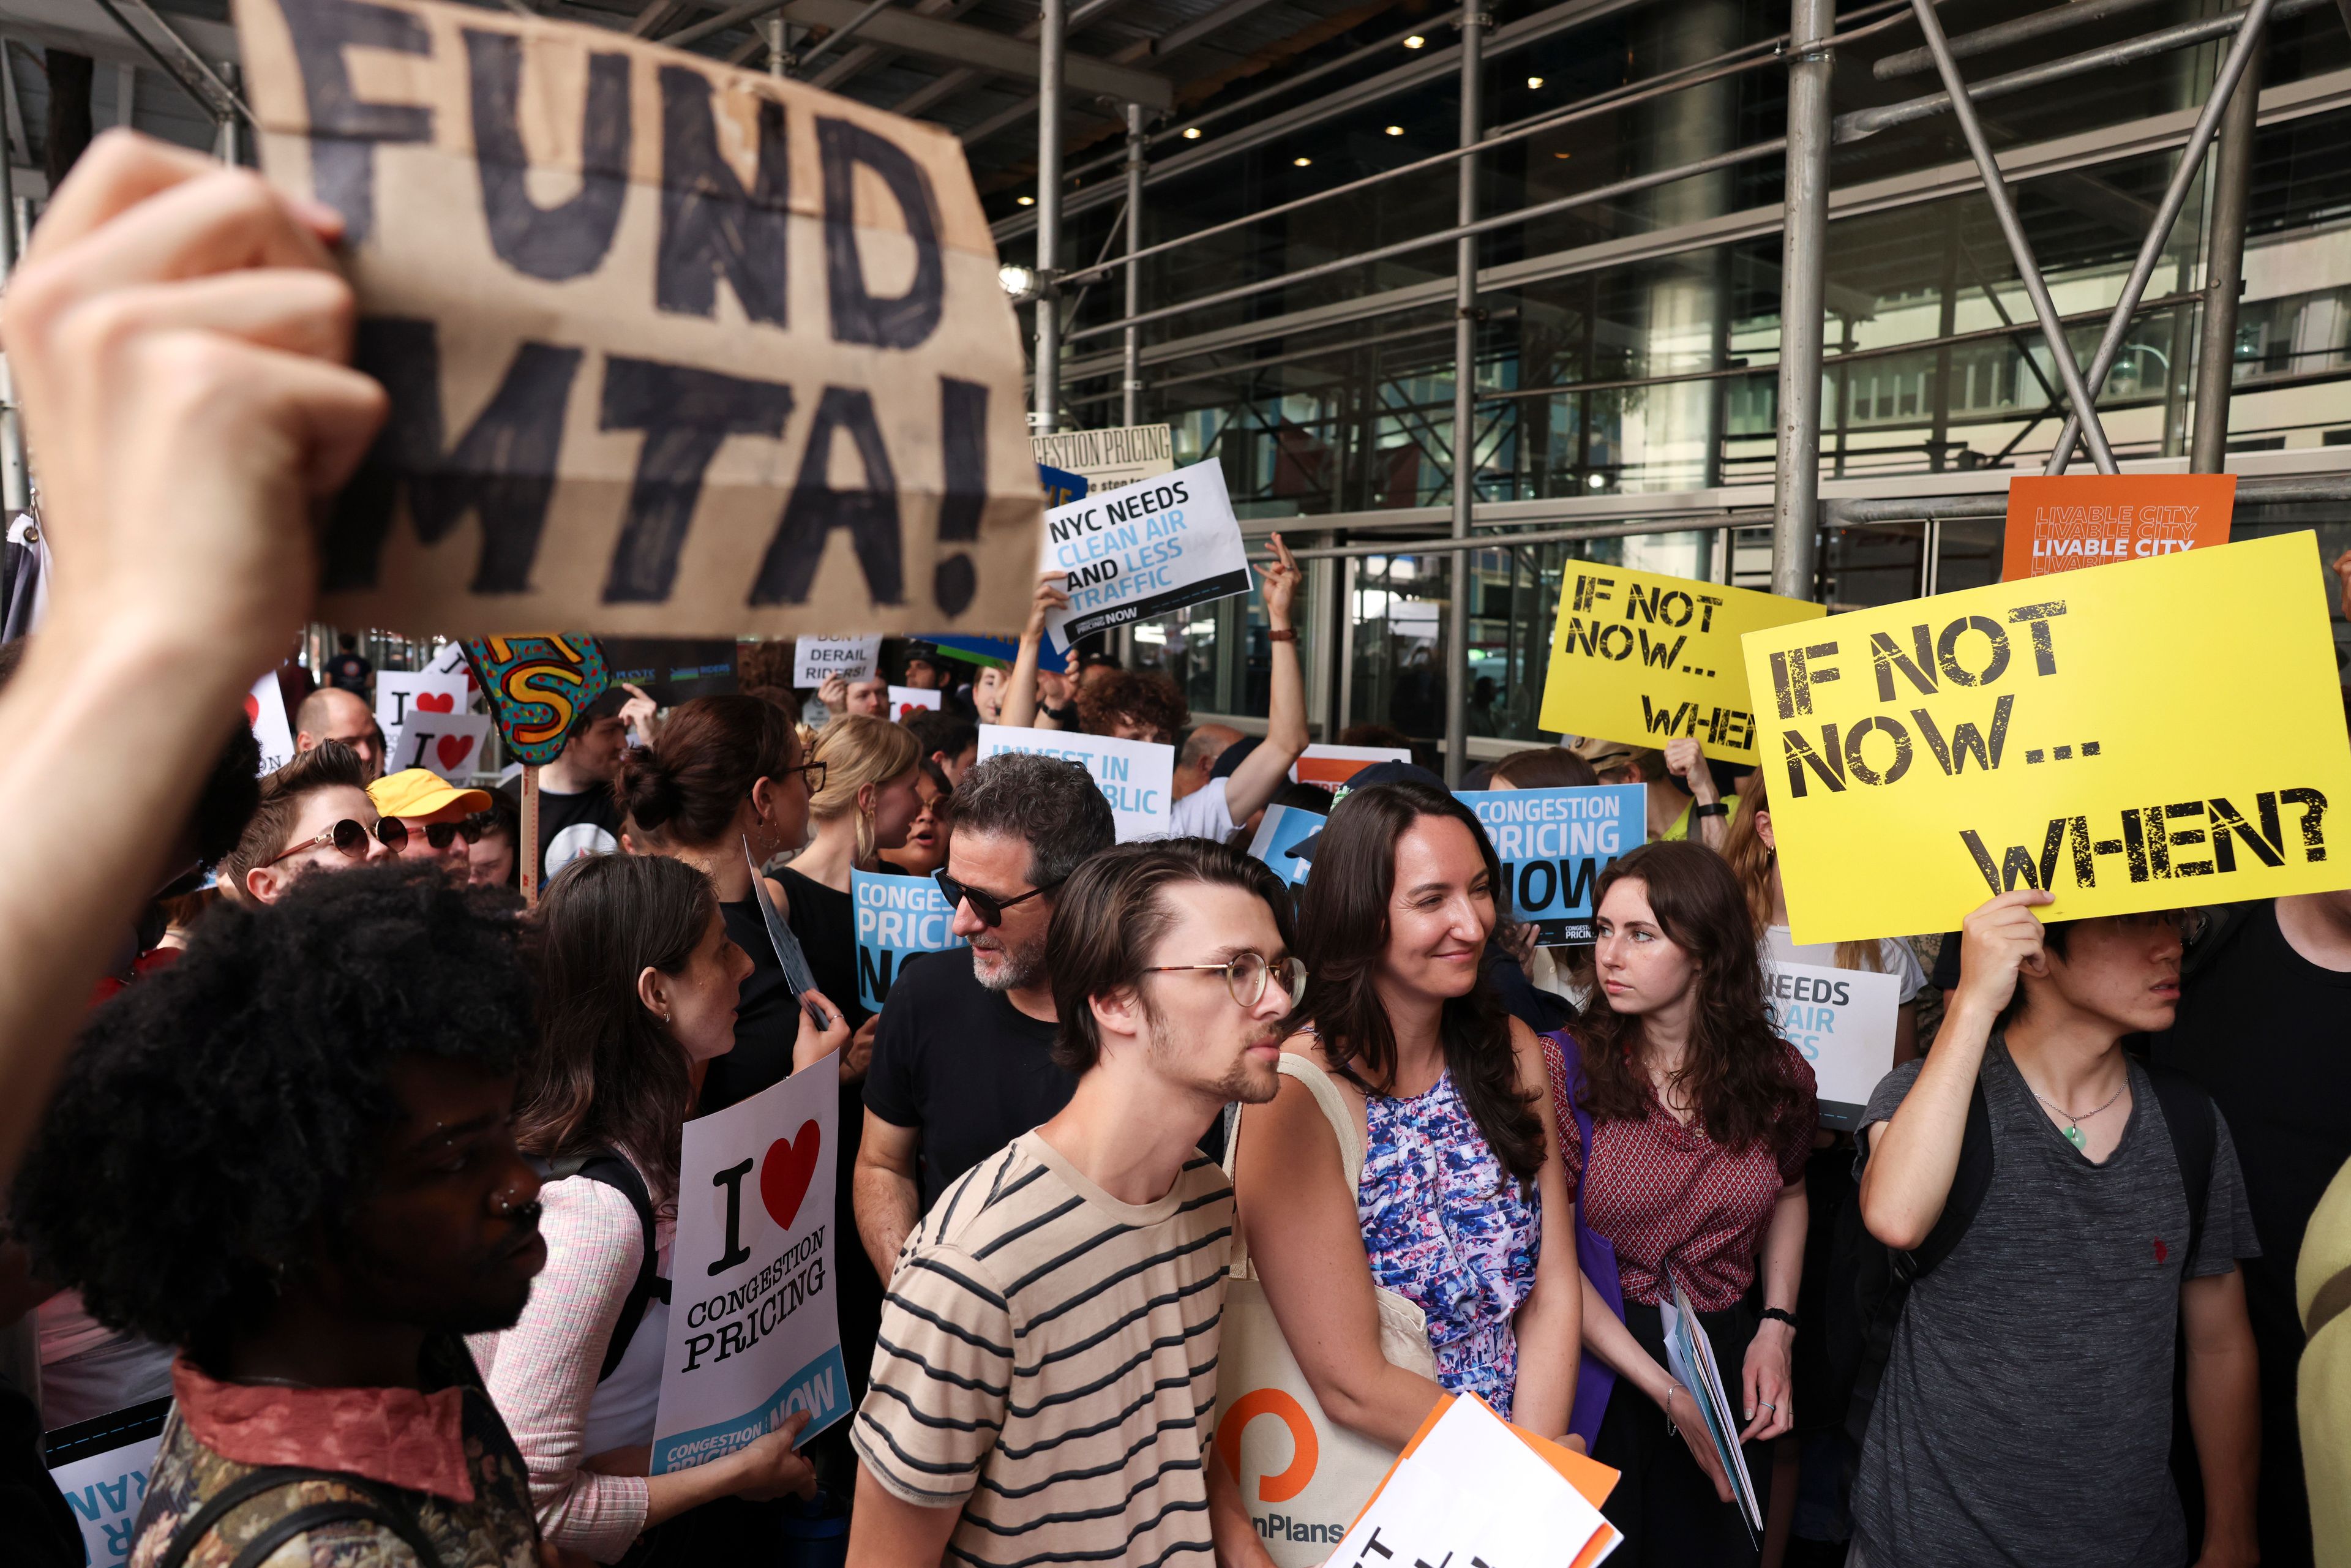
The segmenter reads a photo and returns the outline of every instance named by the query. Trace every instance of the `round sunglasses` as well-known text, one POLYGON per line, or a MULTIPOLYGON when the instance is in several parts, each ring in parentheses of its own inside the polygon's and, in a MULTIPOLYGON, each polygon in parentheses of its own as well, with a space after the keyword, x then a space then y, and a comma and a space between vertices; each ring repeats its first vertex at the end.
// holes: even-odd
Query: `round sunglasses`
MULTIPOLYGON (((406 825, 396 818, 380 818, 372 831, 357 820, 345 818, 309 840, 291 846, 263 864, 269 867, 293 856, 329 845, 349 858, 364 858, 371 836, 397 854, 406 847, 410 835, 406 825)), ((447 841, 444 837, 437 847, 445 847, 447 841)))

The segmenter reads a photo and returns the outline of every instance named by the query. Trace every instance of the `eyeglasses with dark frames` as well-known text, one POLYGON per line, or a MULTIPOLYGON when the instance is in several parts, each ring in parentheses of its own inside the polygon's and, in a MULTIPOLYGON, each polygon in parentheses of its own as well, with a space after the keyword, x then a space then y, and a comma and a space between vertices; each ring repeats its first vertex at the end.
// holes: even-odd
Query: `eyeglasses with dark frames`
POLYGON ((1295 956, 1274 961, 1251 950, 1223 963, 1146 967, 1144 973, 1223 971, 1230 996, 1243 1009, 1254 1008, 1261 1000, 1270 983, 1279 983, 1293 1006, 1302 998, 1307 982, 1306 967, 1295 956))
POLYGON ((263 864, 266 868, 300 853, 330 846, 350 858, 364 858, 371 835, 395 853, 404 849, 410 834, 404 823, 396 818, 382 818, 376 823, 371 835, 369 827, 353 819, 342 819, 308 841, 290 846, 263 864))
POLYGON ((826 782, 828 764, 820 759, 783 769, 782 774, 787 777, 795 774, 803 776, 811 799, 822 790, 826 782))
POLYGON ((968 904, 977 917, 990 928, 1000 925, 1005 911, 1039 896, 1061 885, 1060 880, 1011 897, 1000 897, 961 883, 942 869, 933 873, 934 881, 951 907, 960 904, 968 904))

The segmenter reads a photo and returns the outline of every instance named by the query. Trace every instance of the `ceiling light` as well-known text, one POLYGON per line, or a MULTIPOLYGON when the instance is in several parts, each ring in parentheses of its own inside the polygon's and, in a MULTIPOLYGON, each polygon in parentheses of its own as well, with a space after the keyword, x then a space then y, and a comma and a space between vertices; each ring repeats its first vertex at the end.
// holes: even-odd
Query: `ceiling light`
POLYGON ((1417 34, 1407 37, 1404 41, 1404 47, 1409 49, 1418 49, 1426 46, 1426 37, 1417 34))
POLYGON ((1586 482, 1589 488, 1595 489, 1604 488, 1606 483, 1604 476, 1597 473, 1593 473, 1587 476, 1586 482))
POLYGON ((1539 89, 1544 85, 1544 78, 1539 76, 1531 76, 1525 79, 1529 89, 1539 89))
POLYGON ((1385 134, 1394 137, 1399 137, 1405 134, 1404 128, 1398 125, 1392 125, 1385 127, 1385 134))
POLYGON ((1555 159, 1562 160, 1571 159, 1572 153, 1565 152, 1555 152, 1553 155, 1555 159))
POLYGON ((1024 194, 1017 197, 1017 204, 1023 206, 1030 206, 1034 204, 1034 196, 1024 194))
POLYGON ((1301 156, 1294 159, 1293 163, 1294 167, 1303 168, 1311 166, 1311 158, 1301 156))
POLYGON ((1182 134, 1184 140, 1194 141, 1200 139, 1202 132, 1196 126, 1185 129, 1182 134))

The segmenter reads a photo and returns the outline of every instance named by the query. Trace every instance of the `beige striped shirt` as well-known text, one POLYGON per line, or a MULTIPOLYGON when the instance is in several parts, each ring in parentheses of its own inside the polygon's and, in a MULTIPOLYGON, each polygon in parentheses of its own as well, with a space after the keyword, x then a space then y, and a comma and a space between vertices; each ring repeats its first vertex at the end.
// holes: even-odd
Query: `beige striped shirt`
POLYGON ((1164 1198, 1140 1207, 1112 1199, 1032 1131, 950 1186, 908 1240, 891 1280, 869 1390, 856 1418, 853 1441, 872 1475, 895 1495, 914 1505, 964 1509, 946 1555, 985 1568, 1054 1563, 1196 1564, 1213 1559, 1204 1467, 1212 1434, 1223 1284, 1233 1216, 1232 1188, 1213 1161, 1196 1155, 1164 1198))

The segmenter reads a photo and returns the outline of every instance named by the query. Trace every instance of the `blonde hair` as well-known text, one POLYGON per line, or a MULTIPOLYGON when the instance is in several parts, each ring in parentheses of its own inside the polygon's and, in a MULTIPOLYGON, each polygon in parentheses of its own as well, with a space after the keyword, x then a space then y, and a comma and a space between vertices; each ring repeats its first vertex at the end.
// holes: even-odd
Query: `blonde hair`
MULTIPOLYGON (((819 732, 809 760, 825 764, 824 788, 812 798, 810 809, 812 818, 822 824, 856 810, 859 789, 870 785, 877 787, 914 768, 922 757, 921 744, 909 730, 898 724, 872 716, 846 715, 834 717, 819 732)), ((857 826, 856 859, 860 865, 871 864, 876 852, 871 819, 861 817, 857 826)))
MULTIPOLYGON (((1760 769, 1740 781, 1734 812, 1720 851, 1745 894, 1759 939, 1772 923, 1774 850, 1763 841, 1756 818, 1769 813, 1770 807, 1764 770, 1760 769)), ((1836 956, 1837 967, 1876 972, 1883 968, 1880 943, 1870 938, 1839 942, 1836 956)))

